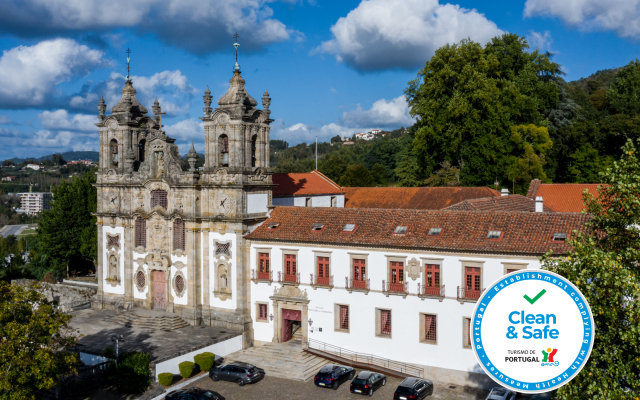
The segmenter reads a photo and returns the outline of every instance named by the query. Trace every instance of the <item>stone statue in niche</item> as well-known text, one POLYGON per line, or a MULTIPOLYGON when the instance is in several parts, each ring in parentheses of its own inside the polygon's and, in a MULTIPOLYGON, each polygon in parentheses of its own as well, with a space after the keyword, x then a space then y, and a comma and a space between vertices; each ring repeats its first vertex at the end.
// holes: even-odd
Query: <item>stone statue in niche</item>
POLYGON ((118 265, 118 261, 116 256, 112 254, 109 258, 109 279, 113 280, 117 280, 118 265))
POLYGON ((161 178, 163 176, 164 172, 164 155, 163 151, 159 151, 154 153, 156 161, 156 176, 157 178, 161 178))

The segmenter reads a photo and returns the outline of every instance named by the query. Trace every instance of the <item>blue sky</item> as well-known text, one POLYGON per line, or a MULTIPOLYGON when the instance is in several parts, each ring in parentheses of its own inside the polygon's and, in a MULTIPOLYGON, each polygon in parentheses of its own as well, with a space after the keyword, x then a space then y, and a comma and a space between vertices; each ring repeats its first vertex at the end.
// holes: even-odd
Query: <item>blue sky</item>
POLYGON ((367 0, 363 1, 167 0, 48 0, 0 0, 0 143, 0 159, 43 155, 61 151, 97 149, 96 104, 103 95, 110 109, 118 101, 126 73, 126 49, 130 47, 133 82, 139 98, 149 110, 156 96, 167 115, 162 119, 167 133, 177 138, 182 154, 193 140, 200 151, 203 147, 202 95, 208 84, 215 101, 226 92, 235 59, 232 34, 240 33, 239 60, 249 93, 258 100, 266 88, 272 97, 272 138, 284 139, 293 144, 369 130, 373 128, 392 129, 412 123, 402 91, 438 47, 468 37, 482 43, 503 32, 513 32, 528 38, 532 48, 551 51, 566 73, 566 80, 578 79, 602 69, 619 67, 638 57, 640 33, 640 0, 585 0, 459 1, 451 4, 436 0, 367 0))

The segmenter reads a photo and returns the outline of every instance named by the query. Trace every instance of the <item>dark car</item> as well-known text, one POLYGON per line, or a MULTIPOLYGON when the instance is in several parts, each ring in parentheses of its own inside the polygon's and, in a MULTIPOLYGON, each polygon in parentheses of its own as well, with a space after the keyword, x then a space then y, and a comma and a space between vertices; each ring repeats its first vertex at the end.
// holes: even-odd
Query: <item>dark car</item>
POLYGON ((223 380, 237 382, 241 387, 248 383, 254 383, 264 378, 265 374, 264 370, 251 364, 240 362, 232 362, 225 365, 214 368, 209 373, 210 378, 214 381, 223 380))
POLYGON ((215 392, 202 389, 198 388, 191 388, 187 389, 182 389, 173 391, 168 394, 165 398, 167 400, 225 400, 225 398, 219 394, 215 392))
POLYGON ((314 384, 319 387, 330 387, 336 391, 342 382, 353 379, 355 372, 352 367, 332 364, 327 364, 317 373, 314 379, 314 384))
POLYGON ((515 400, 517 395, 516 393, 508 389, 500 387, 496 388, 493 388, 487 397, 486 400, 515 400))
POLYGON ((350 392, 353 393, 364 394, 372 396, 374 391, 380 387, 386 385, 386 376, 382 374, 368 371, 361 371, 353 380, 350 385, 350 392))
POLYGON ((418 378, 410 377, 404 379, 403 382, 399 385, 394 394, 394 400, 416 400, 425 398, 425 397, 433 394, 433 384, 431 381, 418 378))

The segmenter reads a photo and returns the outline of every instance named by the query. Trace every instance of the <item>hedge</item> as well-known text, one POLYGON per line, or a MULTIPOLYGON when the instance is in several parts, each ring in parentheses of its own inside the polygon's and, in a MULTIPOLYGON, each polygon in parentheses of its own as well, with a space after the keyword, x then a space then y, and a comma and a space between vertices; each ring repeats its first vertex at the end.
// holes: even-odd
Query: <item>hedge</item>
POLYGON ((149 366, 150 360, 150 354, 141 352, 126 352, 119 354, 117 367, 112 361, 108 369, 108 382, 112 383, 121 391, 129 393, 139 393, 143 392, 149 387, 151 379, 149 366))
POLYGON ((189 361, 185 361, 181 363, 180 362, 179 367, 180 374, 184 379, 191 377, 195 367, 195 363, 189 361))
POLYGON ((195 365, 196 363, 199 367, 201 371, 208 371, 213 367, 215 360, 215 355, 212 353, 208 352, 204 352, 204 353, 199 354, 194 357, 195 365))
POLYGON ((174 377, 172 373, 162 373, 158 375, 158 380, 161 385, 166 387, 171 385, 173 381, 173 377, 174 377))

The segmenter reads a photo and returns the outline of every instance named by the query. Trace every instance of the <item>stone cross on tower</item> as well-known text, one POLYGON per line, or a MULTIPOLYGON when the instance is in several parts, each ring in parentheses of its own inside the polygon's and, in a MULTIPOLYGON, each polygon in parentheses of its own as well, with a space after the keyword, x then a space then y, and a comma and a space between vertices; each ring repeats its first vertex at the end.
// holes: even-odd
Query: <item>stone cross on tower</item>
POLYGON ((131 54, 129 47, 126 52, 127 54, 127 76, 126 81, 129 82, 131 81, 130 74, 130 52, 131 54))
POLYGON ((234 36, 235 42, 233 45, 235 47, 236 53, 236 62, 234 67, 234 71, 240 71, 240 66, 238 63, 238 47, 240 46, 237 40, 239 37, 238 33, 236 32, 234 36))

